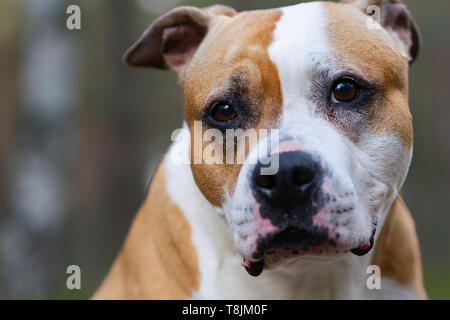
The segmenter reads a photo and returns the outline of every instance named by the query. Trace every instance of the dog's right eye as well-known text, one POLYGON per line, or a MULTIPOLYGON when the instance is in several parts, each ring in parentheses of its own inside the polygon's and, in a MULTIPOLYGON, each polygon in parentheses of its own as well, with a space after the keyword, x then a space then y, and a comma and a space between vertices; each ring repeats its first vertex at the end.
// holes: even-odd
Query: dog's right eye
POLYGON ((224 102, 222 102, 214 104, 211 110, 211 116, 214 121, 221 124, 225 124, 235 119, 238 115, 234 108, 228 103, 224 102))

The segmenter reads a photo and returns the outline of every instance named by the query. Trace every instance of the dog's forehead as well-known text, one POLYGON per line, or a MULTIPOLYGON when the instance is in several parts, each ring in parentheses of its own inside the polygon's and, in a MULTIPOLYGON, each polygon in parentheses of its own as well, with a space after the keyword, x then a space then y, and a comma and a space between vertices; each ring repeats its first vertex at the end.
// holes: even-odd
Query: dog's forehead
POLYGON ((186 94, 192 93, 198 96, 195 105, 203 104, 205 96, 198 94, 211 92, 215 86, 221 86, 241 69, 253 69, 254 73, 251 78, 253 82, 258 81, 260 76, 274 78, 274 74, 264 74, 265 66, 275 63, 279 75, 296 73, 304 83, 314 71, 343 70, 353 72, 379 82, 388 82, 392 86, 406 88, 407 61, 390 33, 381 28, 370 28, 369 17, 351 3, 311 2, 276 9, 249 11, 242 12, 231 18, 217 18, 198 53, 191 62, 185 74, 187 80, 185 84, 186 94), (201 81, 195 81, 201 73, 201 81))
MULTIPOLYGON (((274 34, 283 34, 290 45, 297 45, 297 49, 309 51, 307 47, 302 48, 298 46, 305 37, 313 40, 308 45, 317 44, 324 40, 328 43, 330 52, 343 63, 365 70, 372 65, 388 69, 395 64, 396 70, 405 60, 406 56, 401 54, 401 49, 391 34, 380 26, 378 27, 372 23, 372 19, 360 8, 351 3, 319 2, 309 2, 275 9, 247 11, 242 12, 230 19, 217 19, 218 23, 211 29, 211 38, 215 39, 215 46, 220 45, 228 52, 227 56, 239 55, 243 52, 248 55, 259 46, 266 47, 269 40, 276 40, 274 34)), ((286 52, 293 59, 303 52, 286 52)))

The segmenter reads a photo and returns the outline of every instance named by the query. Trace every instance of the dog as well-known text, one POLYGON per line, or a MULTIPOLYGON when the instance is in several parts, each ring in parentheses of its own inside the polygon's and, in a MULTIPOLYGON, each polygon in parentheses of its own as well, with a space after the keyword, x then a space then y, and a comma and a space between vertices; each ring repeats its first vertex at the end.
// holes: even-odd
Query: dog
POLYGON ((98 299, 425 299, 419 245, 412 217, 399 195, 411 162, 413 141, 412 119, 408 102, 408 69, 419 53, 420 41, 418 29, 406 6, 398 0, 355 0, 339 2, 311 2, 275 9, 238 12, 229 7, 219 5, 203 8, 185 6, 176 8, 154 21, 123 57, 130 66, 176 70, 183 91, 184 103, 184 139, 176 139, 154 175, 146 199, 133 222, 125 243, 107 276, 93 298, 98 299), (209 130, 221 133, 238 132, 233 139, 233 149, 226 154, 244 154, 244 162, 223 163, 194 159, 195 149, 208 146, 204 136, 209 130), (240 144, 251 131, 271 130, 250 143, 240 144), (267 175, 269 157, 277 163, 277 169, 267 175), (256 149, 269 144, 268 152, 261 155, 256 149))

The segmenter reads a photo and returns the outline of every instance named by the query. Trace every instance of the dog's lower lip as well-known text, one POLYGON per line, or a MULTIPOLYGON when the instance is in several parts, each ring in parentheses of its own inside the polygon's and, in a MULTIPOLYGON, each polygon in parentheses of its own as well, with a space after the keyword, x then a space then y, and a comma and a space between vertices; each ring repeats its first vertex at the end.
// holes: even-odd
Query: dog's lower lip
POLYGON ((370 252, 372 249, 374 245, 374 241, 375 231, 376 230, 375 228, 369 241, 370 242, 368 242, 361 246, 357 248, 352 249, 351 252, 356 255, 359 256, 363 256, 370 252))
POLYGON ((258 261, 252 261, 248 259, 244 258, 242 265, 250 275, 254 277, 258 277, 262 272, 264 267, 264 260, 262 259, 258 261))

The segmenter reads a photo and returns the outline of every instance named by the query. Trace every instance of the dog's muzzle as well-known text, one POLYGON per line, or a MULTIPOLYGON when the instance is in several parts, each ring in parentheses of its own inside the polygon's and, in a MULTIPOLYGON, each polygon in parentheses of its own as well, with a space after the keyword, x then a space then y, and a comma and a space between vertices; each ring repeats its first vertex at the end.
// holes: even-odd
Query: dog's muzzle
MULTIPOLYGON (((264 258, 269 259, 274 256, 287 257, 309 254, 317 254, 336 248, 336 239, 330 236, 333 227, 314 224, 314 217, 329 201, 329 196, 324 193, 322 187, 325 173, 325 169, 318 157, 303 151, 290 151, 279 154, 279 171, 272 175, 264 175, 261 164, 256 165, 251 175, 251 188, 253 195, 259 206, 259 211, 261 218, 270 221, 276 231, 259 236, 255 250, 252 257, 244 259, 243 265, 251 276, 257 276, 261 273, 265 265, 264 258)), ((363 255, 369 252, 373 245, 373 235, 370 241, 350 251, 357 255, 363 255)))

